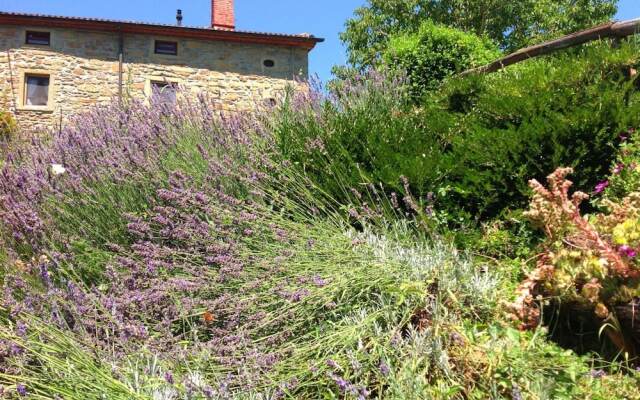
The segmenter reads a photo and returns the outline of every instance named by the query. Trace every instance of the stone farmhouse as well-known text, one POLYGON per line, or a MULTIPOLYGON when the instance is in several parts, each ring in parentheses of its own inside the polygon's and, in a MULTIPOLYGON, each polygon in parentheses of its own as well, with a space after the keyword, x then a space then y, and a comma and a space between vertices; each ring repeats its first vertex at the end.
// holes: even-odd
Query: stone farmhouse
POLYGON ((321 39, 308 34, 290 35, 235 30, 234 0, 211 0, 211 26, 203 28, 182 26, 182 12, 178 10, 175 25, 0 12, 0 108, 12 112, 21 130, 37 130, 58 129, 68 117, 94 104, 125 96, 147 98, 157 91, 170 100, 175 99, 176 86, 195 91, 208 91, 224 110, 241 110, 255 105, 257 101, 273 102, 282 91, 297 78, 306 78, 308 73, 308 54, 321 39))

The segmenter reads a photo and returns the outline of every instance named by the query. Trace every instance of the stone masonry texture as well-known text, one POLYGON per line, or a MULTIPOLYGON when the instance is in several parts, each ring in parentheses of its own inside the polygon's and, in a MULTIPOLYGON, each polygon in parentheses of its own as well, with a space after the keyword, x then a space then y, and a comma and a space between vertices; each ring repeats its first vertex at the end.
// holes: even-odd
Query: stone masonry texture
MULTIPOLYGON (((44 29, 16 26, 2 26, 0 30, 0 106, 14 115, 21 130, 42 131, 57 129, 72 115, 86 110, 92 105, 111 101, 119 94, 119 34, 65 29, 46 29, 51 32, 51 46, 25 45, 26 30, 44 31, 44 29), (35 111, 24 105, 24 74, 46 74, 51 76, 49 107, 35 111)), ((123 35, 123 92, 131 97, 143 99, 148 98, 151 81, 174 82, 195 93, 205 91, 219 101, 220 109, 234 111, 249 109, 255 104, 277 98, 297 78, 306 78, 308 73, 308 50, 301 48, 259 44, 252 44, 159 37, 148 35, 123 35), (154 54, 154 40, 176 41, 178 45, 178 56, 154 54), (265 66, 264 60, 274 60, 274 67, 265 66)))

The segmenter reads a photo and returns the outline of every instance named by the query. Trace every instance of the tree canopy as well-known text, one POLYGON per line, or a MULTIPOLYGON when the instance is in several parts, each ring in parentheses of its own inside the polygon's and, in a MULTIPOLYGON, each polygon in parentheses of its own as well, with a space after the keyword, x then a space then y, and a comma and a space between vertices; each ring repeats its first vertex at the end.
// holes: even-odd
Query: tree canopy
POLYGON ((491 40, 447 26, 439 25, 428 20, 414 33, 403 33, 392 36, 386 49, 382 54, 382 58, 388 68, 392 70, 398 68, 406 72, 409 79, 409 83, 412 96, 416 99, 420 98, 427 92, 437 88, 445 78, 469 68, 480 66, 488 63, 500 56, 500 52, 491 40))
POLYGON ((349 57, 349 63, 356 67, 361 68, 371 65, 378 61, 391 36, 399 32, 416 32, 426 20, 456 28, 489 38, 505 51, 511 51, 546 39, 589 27, 612 18, 616 13, 618 0, 368 0, 367 5, 356 9, 354 17, 346 21, 346 29, 341 35, 342 40, 346 45, 349 57))

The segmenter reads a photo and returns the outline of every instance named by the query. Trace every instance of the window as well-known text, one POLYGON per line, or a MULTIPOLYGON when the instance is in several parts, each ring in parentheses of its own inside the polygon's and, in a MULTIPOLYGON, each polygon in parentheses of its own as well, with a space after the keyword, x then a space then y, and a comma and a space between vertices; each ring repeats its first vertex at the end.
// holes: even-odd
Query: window
POLYGON ((47 106, 49 101, 49 96, 50 76, 46 75, 25 75, 25 92, 24 105, 31 106, 47 106))
POLYGON ((177 88, 177 84, 173 82, 159 81, 151 81, 151 93, 153 98, 160 101, 161 103, 174 104, 176 103, 177 88))
POLYGON ((26 31, 26 44, 39 45, 50 46, 50 40, 51 36, 50 32, 26 31))
POLYGON ((275 66, 275 61, 270 59, 267 59, 263 61, 263 65, 268 68, 271 68, 275 66))
POLYGON ((178 46, 177 42, 165 41, 156 40, 154 50, 155 54, 170 55, 177 55, 178 50, 178 46))

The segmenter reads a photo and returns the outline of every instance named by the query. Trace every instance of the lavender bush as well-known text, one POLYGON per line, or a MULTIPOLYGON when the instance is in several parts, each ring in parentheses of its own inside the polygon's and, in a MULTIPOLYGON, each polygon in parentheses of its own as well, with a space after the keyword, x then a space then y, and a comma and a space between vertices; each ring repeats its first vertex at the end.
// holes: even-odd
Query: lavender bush
MULTIPOLYGON (((273 130, 272 110, 231 116, 214 113, 214 103, 204 95, 194 98, 184 94, 178 104, 128 102, 90 110, 66 130, 46 140, 38 139, 8 155, 0 180, 0 224, 2 231, 3 292, 0 313, 0 393, 12 398, 155 399, 400 398, 417 395, 427 398, 485 398, 489 392, 507 396, 515 389, 536 395, 540 388, 515 386, 521 377, 503 362, 527 347, 526 336, 500 331, 499 298, 510 290, 501 273, 475 261, 425 231, 420 211, 407 190, 403 196, 384 196, 385 189, 365 181, 361 187, 347 188, 349 202, 337 200, 308 178, 298 165, 289 161, 273 130), (498 371, 469 380, 477 370, 498 371), (489 350, 501 340, 499 357, 489 350)), ((555 375, 558 365, 589 369, 578 357, 567 357, 542 365, 526 357, 522 362, 542 379, 555 375)), ((351 96, 333 100, 336 108, 371 98, 371 82, 345 89, 351 96)), ((543 388, 558 393, 587 378, 586 372, 573 380, 559 381, 543 388)), ((308 144, 310 154, 322 149, 322 141, 308 144)), ((348 182, 337 175, 334 182, 348 182)))

